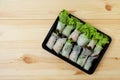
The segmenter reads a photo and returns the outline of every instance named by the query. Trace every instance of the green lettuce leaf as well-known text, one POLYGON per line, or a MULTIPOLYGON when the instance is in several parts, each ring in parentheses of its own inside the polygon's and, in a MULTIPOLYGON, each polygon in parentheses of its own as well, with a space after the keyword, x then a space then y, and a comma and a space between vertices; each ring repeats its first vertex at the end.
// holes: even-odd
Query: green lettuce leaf
POLYGON ((92 39, 97 40, 99 40, 103 38, 103 35, 100 33, 96 31, 93 36, 92 39))
POLYGON ((102 46, 100 47, 104 46, 104 45, 109 43, 109 39, 106 35, 102 35, 103 37, 98 41, 97 45, 102 46))
POLYGON ((73 25, 71 26, 76 27, 77 23, 78 22, 80 21, 76 18, 72 16, 69 18, 68 17, 67 24, 68 25, 73 25))
POLYGON ((90 31, 90 35, 89 33, 91 39, 94 35, 95 35, 97 31, 93 26, 88 23, 85 24, 88 26, 88 27, 90 31))
POLYGON ((81 32, 85 33, 85 35, 88 39, 97 38, 95 37, 97 33, 96 27, 95 29, 92 25, 89 24, 89 23, 85 23, 87 24, 83 25, 81 29, 80 28, 81 32))
POLYGON ((67 24, 67 21, 69 17, 69 14, 67 10, 62 10, 59 14, 59 21, 65 24, 67 24))
POLYGON ((82 28, 83 22, 82 24, 79 20, 77 23, 76 21, 76 29, 79 31, 81 31, 81 26, 82 28))
POLYGON ((90 30, 88 25, 86 24, 82 26, 80 30, 81 30, 81 32, 85 34, 85 35, 88 39, 92 38, 90 36, 90 30))
POLYGON ((68 43, 72 43, 73 42, 71 38, 67 40, 68 43))

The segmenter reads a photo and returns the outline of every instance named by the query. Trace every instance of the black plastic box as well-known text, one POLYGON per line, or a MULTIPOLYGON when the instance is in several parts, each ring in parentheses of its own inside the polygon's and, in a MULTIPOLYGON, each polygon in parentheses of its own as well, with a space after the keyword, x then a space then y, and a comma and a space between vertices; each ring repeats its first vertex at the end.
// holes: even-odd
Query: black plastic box
MULTIPOLYGON (((95 60, 93 63, 92 67, 87 71, 88 70, 86 70, 76 63, 73 62, 69 59, 65 57, 60 54, 58 54, 53 50, 49 49, 46 45, 46 44, 50 37, 53 31, 56 29, 59 18, 58 16, 51 28, 44 40, 42 44, 42 47, 49 52, 58 57, 67 62, 76 67, 85 72, 89 74, 92 74, 94 72, 102 58, 105 53, 105 52, 109 46, 112 40, 111 37, 110 37, 106 34, 97 29, 97 31, 101 33, 106 35, 109 39, 109 44, 106 44, 100 53, 98 58, 96 59, 95 60)), ((82 20, 76 17, 71 14, 68 15, 71 16, 72 16, 76 18, 82 22, 83 24, 87 23, 82 20)))

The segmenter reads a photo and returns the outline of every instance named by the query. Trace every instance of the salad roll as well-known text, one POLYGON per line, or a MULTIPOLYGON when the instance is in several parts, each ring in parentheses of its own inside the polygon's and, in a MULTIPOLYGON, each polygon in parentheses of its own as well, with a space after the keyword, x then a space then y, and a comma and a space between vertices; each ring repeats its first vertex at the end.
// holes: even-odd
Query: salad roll
POLYGON ((94 56, 99 55, 99 54, 103 48, 99 45, 96 45, 95 49, 94 50, 94 51, 91 56, 94 56))
POLYGON ((54 45, 54 44, 58 38, 59 36, 55 33, 53 32, 48 41, 46 45, 49 49, 52 49, 54 45))
POLYGON ((63 48, 61 53, 64 57, 68 58, 73 46, 72 41, 71 39, 68 39, 63 48))
POLYGON ((59 30, 60 34, 61 33, 65 26, 65 24, 59 21, 58 20, 57 28, 55 29, 59 30))
POLYGON ((70 38, 72 38, 73 42, 76 42, 80 33, 80 30, 83 24, 81 22, 77 22, 76 28, 71 34, 69 37, 70 38))
POLYGON ((92 27, 91 32, 93 35, 92 39, 91 40, 87 46, 91 48, 92 50, 98 41, 102 36, 98 31, 97 33, 97 31, 94 27, 93 29, 92 27))
POLYGON ((59 33, 61 33, 63 29, 64 29, 66 24, 67 24, 67 20, 69 17, 69 13, 65 10, 64 10, 60 12, 59 16, 59 20, 57 26, 57 28, 55 29, 59 30, 59 33))
POLYGON ((81 48, 80 46, 76 45, 74 46, 69 58, 71 60, 74 62, 76 62, 79 54, 80 54, 81 48))
POLYGON ((89 41, 89 40, 85 35, 84 33, 82 34, 78 37, 77 44, 82 47, 83 46, 85 46, 89 41))
POLYGON ((101 33, 101 37, 96 45, 95 49, 94 50, 94 54, 93 52, 92 56, 99 55, 100 52, 102 51, 103 47, 104 46, 109 43, 109 40, 107 36, 106 35, 102 35, 101 33))
POLYGON ((54 46, 53 45, 53 50, 57 53, 59 53, 61 50, 66 41, 67 38, 58 38, 54 46))
POLYGON ((64 35, 68 37, 73 29, 75 29, 77 19, 73 17, 69 18, 68 19, 68 23, 66 27, 64 29, 62 33, 64 35))
POLYGON ((93 60, 97 58, 97 56, 92 57, 91 55, 87 60, 84 67, 85 70, 89 70, 92 65, 93 60))
POLYGON ((83 67, 89 55, 92 53, 91 50, 87 49, 88 48, 83 48, 83 50, 77 61, 77 64, 81 66, 82 67, 83 67))
POLYGON ((97 41, 93 39, 91 40, 90 40, 89 44, 87 46, 91 48, 92 50, 97 42, 97 41))
POLYGON ((63 31, 63 35, 64 35, 68 37, 71 32, 74 28, 73 26, 69 25, 67 25, 63 31))

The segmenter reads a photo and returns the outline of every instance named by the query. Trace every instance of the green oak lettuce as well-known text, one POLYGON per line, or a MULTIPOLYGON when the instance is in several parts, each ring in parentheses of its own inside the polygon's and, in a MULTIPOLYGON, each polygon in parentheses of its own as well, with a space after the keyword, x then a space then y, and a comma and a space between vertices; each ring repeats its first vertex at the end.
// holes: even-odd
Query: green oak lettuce
POLYGON ((67 23, 68 17, 69 19, 69 15, 68 11, 64 10, 62 10, 59 14, 59 20, 57 25, 57 29, 59 32, 60 34, 62 32, 65 27, 65 26, 67 23))

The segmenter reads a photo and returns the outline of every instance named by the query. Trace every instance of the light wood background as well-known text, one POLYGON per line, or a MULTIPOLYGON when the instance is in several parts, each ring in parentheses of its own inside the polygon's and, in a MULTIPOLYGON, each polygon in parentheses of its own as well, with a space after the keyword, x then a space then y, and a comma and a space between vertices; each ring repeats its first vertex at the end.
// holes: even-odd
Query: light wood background
POLYGON ((120 80, 120 0, 0 0, 0 80, 120 80), (66 9, 68 10, 74 15, 95 26, 102 31, 111 36, 113 40, 109 48, 108 49, 99 65, 94 74, 90 75, 87 74, 78 69, 71 65, 56 57, 43 49, 42 49, 41 45, 44 39, 58 14, 62 9, 66 9))

